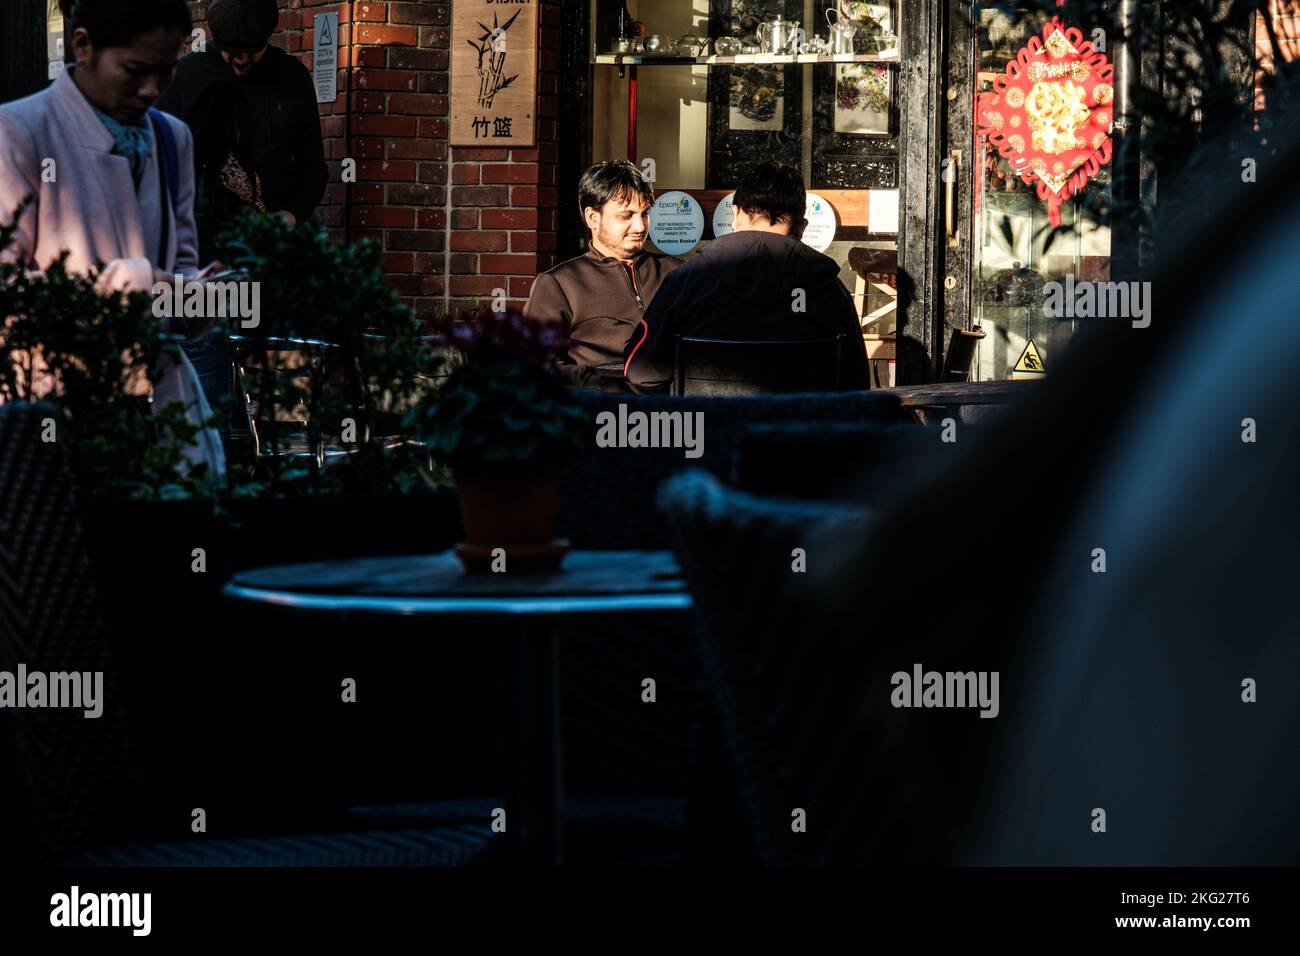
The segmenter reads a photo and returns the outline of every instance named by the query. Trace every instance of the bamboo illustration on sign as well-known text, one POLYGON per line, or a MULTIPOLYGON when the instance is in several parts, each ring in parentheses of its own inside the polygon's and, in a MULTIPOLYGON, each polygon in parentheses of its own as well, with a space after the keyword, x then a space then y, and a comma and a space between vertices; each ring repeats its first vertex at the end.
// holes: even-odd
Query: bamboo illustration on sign
POLYGON ((504 78, 505 46, 505 33, 519 16, 519 10, 501 26, 494 12, 492 28, 477 20, 484 33, 477 41, 466 40, 478 52, 478 71, 480 78, 479 104, 485 109, 490 109, 497 93, 503 90, 518 78, 518 74, 504 78))

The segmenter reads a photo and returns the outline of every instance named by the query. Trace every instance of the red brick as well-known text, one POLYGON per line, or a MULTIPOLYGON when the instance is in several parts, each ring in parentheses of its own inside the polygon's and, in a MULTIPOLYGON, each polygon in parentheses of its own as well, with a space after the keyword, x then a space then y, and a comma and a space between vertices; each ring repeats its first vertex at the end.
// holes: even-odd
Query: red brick
POLYGON ((390 204, 409 205, 443 205, 446 201, 446 188, 438 185, 418 184, 402 185, 392 184, 387 187, 387 200, 390 204))
POLYGON ((446 142, 426 139, 398 139, 387 142, 387 156, 391 159, 417 159, 445 161, 448 155, 448 146, 446 142))
POLYGON ((381 114, 385 112, 385 95, 381 92, 354 92, 352 95, 353 111, 357 113, 374 113, 381 114))
POLYGON ((535 276, 510 276, 508 295, 524 299, 529 297, 535 276))
POLYGON ((510 237, 510 252, 535 252, 539 251, 552 252, 556 250, 556 238, 554 233, 522 232, 511 232, 510 237))
POLYGON ((384 204, 384 188, 382 184, 374 183, 358 183, 349 185, 352 201, 359 205, 379 206, 384 204))
POLYGON ((415 224, 415 211, 410 208, 373 206, 354 207, 353 215, 355 224, 364 227, 383 227, 403 229, 412 228, 415 224))
MULTIPOLYGON (((417 228, 422 229, 444 229, 447 221, 446 212, 440 209, 419 209, 417 213, 417 228)), ((477 228, 477 218, 474 223, 470 228, 477 228)), ((456 212, 461 210, 453 210, 453 218, 456 212)), ((469 212, 477 212, 475 209, 469 212)))
POLYGON ((387 51, 381 47, 368 47, 352 46, 352 58, 353 66, 368 69, 381 69, 385 67, 387 59, 387 51))
POLYGON ((451 234, 451 251, 456 252, 504 252, 507 247, 507 234, 503 232, 464 231, 456 231, 451 234))
POLYGON ((411 94, 403 93, 393 93, 388 96, 388 113, 393 114, 412 114, 430 116, 446 116, 448 108, 448 98, 444 96, 416 93, 411 94))
POLYGON ((409 46, 413 47, 418 45, 418 37, 417 28, 408 26, 382 26, 370 24, 357 24, 356 29, 356 43, 392 46, 409 46))
POLYGON ((443 253, 417 252, 414 256, 414 273, 423 275, 436 274, 440 277, 447 262, 443 253))
POLYGON ((486 184, 499 183, 514 184, 519 183, 534 184, 538 182, 539 171, 536 164, 518 163, 501 163, 499 164, 483 164, 482 169, 482 181, 486 184))
POLYGON ((420 273, 416 273, 421 275, 421 289, 424 294, 429 295, 440 295, 444 293, 445 289, 445 283, 442 275, 431 275, 420 273))
POLYGON ((343 135, 345 131, 344 119, 341 117, 330 117, 321 120, 322 137, 338 137, 343 135))
POLYGON ((384 269, 390 273, 412 273, 414 269, 414 254, 410 252, 384 252, 381 257, 384 269))
POLYGON ((439 10, 425 3, 403 2, 390 2, 389 7, 389 20, 394 23, 435 25, 446 21, 439 19, 439 10))
POLYGON ((359 181, 387 181, 410 182, 415 180, 417 171, 416 164, 411 161, 384 161, 371 160, 358 163, 357 173, 359 181))
POLYGON ((479 174, 480 166, 475 163, 456 163, 453 168, 453 176, 452 180, 453 184, 462 185, 477 185, 479 182, 479 174))
POLYGON ((353 146, 354 158, 365 159, 380 159, 384 157, 386 141, 378 137, 358 137, 353 140, 353 146))
POLYGON ((421 278, 417 276, 405 275, 390 275, 387 277, 390 285, 394 287, 400 294, 412 296, 419 294, 421 287, 421 278))
POLYGON ((534 206, 551 207, 556 205, 558 198, 557 190, 553 187, 515 186, 511 188, 510 205, 518 207, 530 207, 534 206))
POLYGON ((506 186, 459 186, 452 188, 452 204, 456 206, 503 206, 508 200, 506 186))
POLYGON ((448 120, 440 118, 421 118, 418 123, 419 135, 423 137, 438 139, 448 139, 448 120))
POLYGON ((442 252, 445 248, 445 232, 429 230, 396 230, 387 233, 386 248, 391 251, 442 252))
POLYGON ((365 21, 382 23, 388 19, 387 4, 382 2, 374 2, 374 0, 363 0, 355 4, 355 19, 359 22, 365 21))
MULTIPOLYGON (((480 211, 475 208, 461 208, 452 210, 452 229, 475 229, 479 228, 479 219, 480 211)), ((487 210, 482 214, 486 216, 487 210)))
POLYGON ((450 36, 450 31, 443 27, 434 27, 423 26, 418 27, 419 35, 419 47, 426 48, 445 49, 449 46, 450 36))
POLYGON ((539 210, 534 209, 484 209, 482 213, 482 228, 523 229, 534 229, 539 228, 540 218, 539 210))
POLYGON ((413 71, 387 70, 372 69, 358 72, 356 78, 358 88, 379 91, 415 91, 417 74, 413 71))
POLYGON ((447 72, 421 73, 419 79, 419 88, 421 93, 447 94, 449 76, 447 72))
POLYGON ((538 271, 538 257, 534 255, 481 255, 480 260, 480 269, 484 272, 499 273, 507 275, 535 275, 538 271))
POLYGON ((389 136, 416 136, 416 119, 411 117, 364 116, 354 119, 354 132, 360 135, 389 136))
POLYGON ((453 156, 455 160, 470 161, 496 161, 500 162, 509 160, 509 150, 501 148, 473 148, 455 147, 453 156))
POLYGON ((422 183, 434 183, 443 184, 447 183, 448 167, 447 163, 431 163, 427 162, 419 164, 417 180, 422 183))
POLYGON ((506 287, 503 277, 493 277, 470 275, 451 275, 449 284, 449 288, 451 296, 492 296, 495 289, 506 287))
POLYGON ((413 70, 447 70, 449 66, 449 53, 445 50, 416 49, 408 48, 393 48, 388 51, 387 60, 387 66, 394 69, 413 70))
POLYGON ((476 254, 462 253, 452 253, 449 258, 449 273, 453 275, 474 275, 479 273, 478 262, 479 258, 476 254))

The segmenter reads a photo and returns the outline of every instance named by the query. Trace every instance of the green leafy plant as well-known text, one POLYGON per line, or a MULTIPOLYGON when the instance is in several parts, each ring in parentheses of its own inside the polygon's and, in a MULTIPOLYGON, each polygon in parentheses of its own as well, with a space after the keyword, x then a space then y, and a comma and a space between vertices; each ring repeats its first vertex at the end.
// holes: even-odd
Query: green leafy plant
POLYGON ((441 388, 421 401, 407 420, 436 456, 459 469, 508 473, 512 466, 527 465, 534 475, 557 471, 567 459, 587 448, 591 438, 591 424, 552 363, 565 342, 554 324, 537 322, 517 314, 482 311, 466 322, 444 319, 436 324, 441 341, 458 353, 461 359, 441 388))
POLYGON ((236 329, 246 340, 240 345, 245 354, 268 357, 261 368, 270 368, 279 338, 328 342, 318 350, 322 363, 320 387, 308 390, 301 379, 267 372, 252 377, 261 419, 275 418, 275 410, 306 409, 308 424, 333 447, 353 453, 322 470, 302 463, 302 459, 266 459, 259 477, 273 494, 346 492, 359 493, 407 492, 436 486, 439 477, 429 469, 426 449, 394 441, 406 415, 433 386, 444 365, 443 353, 386 279, 378 248, 366 240, 347 247, 333 242, 312 224, 289 225, 283 219, 247 210, 217 240, 220 260, 260 283, 261 318, 255 329, 236 329))
MULTIPOLYGON (((65 447, 80 492, 91 496, 142 500, 214 495, 220 476, 209 475, 206 466, 186 467, 184 448, 193 442, 199 427, 186 419, 183 404, 177 401, 151 413, 148 396, 169 353, 177 354, 180 338, 167 334, 152 310, 152 298, 144 293, 105 293, 97 290, 98 268, 85 275, 67 271, 65 255, 43 270, 32 270, 19 260, 0 258, 0 402, 46 402, 56 411, 51 437, 65 447)), ((22 206, 8 225, 0 226, 0 252, 11 246, 22 206)))

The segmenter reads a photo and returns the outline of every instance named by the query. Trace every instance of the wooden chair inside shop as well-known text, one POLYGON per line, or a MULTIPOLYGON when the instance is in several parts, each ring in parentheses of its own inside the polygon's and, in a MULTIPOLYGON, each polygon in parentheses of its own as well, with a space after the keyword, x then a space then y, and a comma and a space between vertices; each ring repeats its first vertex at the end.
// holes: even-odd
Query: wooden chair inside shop
POLYGON ((807 340, 724 340, 677 336, 672 394, 679 396, 737 396, 776 393, 841 391, 840 372, 844 335, 807 340))
MULTIPOLYGON (((327 389, 345 389, 351 376, 359 370, 339 367, 340 349, 336 344, 318 339, 291 336, 245 337, 232 335, 234 390, 251 443, 254 469, 259 459, 301 459, 318 470, 355 453, 359 444, 376 440, 385 451, 421 444, 409 436, 389 433, 372 439, 369 434, 356 434, 354 442, 344 442, 341 435, 326 434, 319 411, 327 389), (287 386, 295 401, 287 406, 270 399, 287 386)), ((395 420, 405 409, 399 396, 385 395, 381 410, 387 420, 395 420)))
POLYGON ((853 297, 863 334, 864 343, 868 356, 872 388, 890 388, 895 384, 891 377, 890 365, 896 358, 896 329, 898 309, 897 254, 896 249, 880 249, 857 247, 849 251, 848 264, 855 274, 853 297))

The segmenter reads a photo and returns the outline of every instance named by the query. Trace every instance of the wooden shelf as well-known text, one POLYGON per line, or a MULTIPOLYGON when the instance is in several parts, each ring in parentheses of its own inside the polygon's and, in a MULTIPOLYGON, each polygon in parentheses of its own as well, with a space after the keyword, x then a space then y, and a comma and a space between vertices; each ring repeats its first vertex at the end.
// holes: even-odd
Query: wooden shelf
POLYGON ((901 59, 897 52, 887 54, 828 54, 824 55, 802 54, 797 55, 763 54, 716 55, 693 57, 662 55, 644 55, 598 54, 590 62, 596 65, 619 65, 670 66, 698 65, 851 63, 898 63, 901 59))

